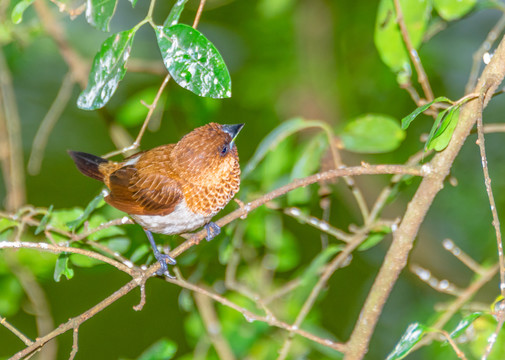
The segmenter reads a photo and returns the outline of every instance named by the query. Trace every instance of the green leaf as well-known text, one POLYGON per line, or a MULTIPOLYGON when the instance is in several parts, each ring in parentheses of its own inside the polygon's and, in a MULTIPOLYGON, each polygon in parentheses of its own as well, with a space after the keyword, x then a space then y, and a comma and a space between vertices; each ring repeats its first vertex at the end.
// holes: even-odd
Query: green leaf
POLYGON ((7 218, 1 218, 0 221, 0 233, 1 233, 10 228, 15 227, 18 225, 18 222, 7 218))
POLYGON ((155 28, 158 43, 163 59, 165 65, 173 79, 182 87, 187 89, 198 95, 203 97, 220 98, 227 98, 231 97, 231 79, 227 68, 220 54, 213 44, 201 33, 195 29, 185 24, 179 24, 168 27, 164 27, 160 26, 155 28))
POLYGON ((134 263, 135 263, 149 253, 150 249, 150 247, 146 244, 142 244, 135 249, 133 253, 130 257, 130 261, 134 263))
MULTIPOLYGON (((149 110, 141 101, 147 104, 151 104, 154 100, 158 90, 158 87, 148 87, 130 96, 121 106, 117 111, 115 119, 118 123, 125 127, 132 127, 141 125, 144 121, 147 115, 149 110)), ((167 96, 166 92, 163 92, 158 100, 158 104, 153 115, 157 112, 158 116, 163 111, 167 96)))
POLYGON ((294 118, 282 123, 268 134, 260 143, 251 159, 242 172, 242 177, 243 179, 249 175, 249 173, 255 169, 260 161, 264 158, 267 153, 277 147, 279 143, 287 137, 301 130, 314 127, 320 127, 325 129, 330 130, 327 124, 321 121, 307 120, 300 118, 294 118))
POLYGON ((85 268, 90 268, 99 265, 103 264, 104 263, 98 260, 84 255, 78 254, 70 254, 70 262, 74 265, 78 267, 85 268))
POLYGON ((95 209, 100 207, 104 205, 105 204, 103 192, 99 192, 101 193, 95 197, 87 206, 83 213, 76 219, 68 222, 67 224, 68 228, 72 231, 76 229, 86 220, 87 220, 90 215, 95 209))
POLYGON ((23 290, 19 282, 15 277, 10 274, 0 276, 0 315, 5 317, 15 315, 18 311, 22 303, 23 290))
POLYGON ((45 228, 48 222, 51 215, 53 208, 53 204, 52 206, 51 204, 46 213, 37 227, 34 233, 36 235, 37 235, 42 232, 45 228))
POLYGON ((391 229, 388 227, 384 226, 384 229, 380 231, 374 231, 369 234, 367 238, 358 248, 359 251, 364 251, 369 249, 373 247, 379 243, 383 239, 386 234, 391 233, 391 229))
POLYGON ((460 18, 467 14, 475 5, 478 0, 433 0, 434 7, 438 13, 444 20, 449 21, 455 20, 460 18))
POLYGON ((14 24, 18 24, 21 23, 23 16, 24 11, 30 6, 31 6, 34 1, 35 0, 20 0, 22 1, 18 2, 12 11, 11 15, 11 19, 14 24))
MULTIPOLYGON (((378 9, 375 27, 374 41, 383 62, 395 73, 406 73, 410 76, 411 70, 409 57, 397 22, 396 12, 394 7, 393 0, 381 0, 378 9)), ((400 3, 405 24, 414 49, 418 49, 423 38, 431 12, 431 2, 424 0, 401 0, 400 3)))
POLYGON ((67 253, 63 253, 59 255, 55 265, 54 278, 55 281, 58 282, 60 281, 62 275, 63 275, 69 280, 73 278, 74 274, 74 272, 69 263, 69 255, 71 255, 67 253))
POLYGON ((401 127, 403 130, 407 129, 413 120, 420 114, 425 111, 432 105, 435 103, 442 102, 446 102, 451 103, 453 102, 449 99, 445 97, 438 97, 432 101, 419 107, 410 114, 405 117, 401 120, 401 127))
POLYGON ((454 106, 444 111, 448 113, 443 118, 442 123, 438 129, 433 136, 428 139, 426 147, 428 150, 433 149, 437 151, 441 151, 445 149, 452 137, 454 131, 458 122, 460 106, 454 106))
POLYGON ((109 31, 109 24, 111 19, 114 14, 117 4, 117 0, 87 0, 86 11, 86 19, 89 24, 103 31, 109 31))
MULTIPOLYGON (((54 210, 49 220, 49 225, 55 228, 67 231, 71 230, 68 225, 68 223, 77 218, 81 217, 83 213, 83 210, 79 208, 73 208, 71 209, 64 209, 54 210)), ((59 236, 61 235, 55 233, 53 236, 58 239, 59 238, 63 238, 59 236)))
POLYGON ((269 18, 277 16, 282 14, 292 7, 296 1, 293 0, 260 0, 258 4, 258 10, 260 14, 264 17, 269 18))
POLYGON ((175 4, 173 6, 168 16, 164 22, 162 27, 169 27, 177 24, 179 20, 181 14, 183 10, 185 5, 188 0, 177 0, 175 4))
MULTIPOLYGON (((96 241, 107 238, 113 237, 117 235, 125 235, 125 230, 119 226, 110 226, 95 232, 91 234, 86 238, 91 241, 96 241)), ((93 215, 89 220, 89 229, 93 229, 100 226, 108 221, 104 216, 100 215, 93 215)))
POLYGON ((412 349, 416 343, 420 341, 422 337, 429 329, 425 326, 418 323, 414 323, 410 324, 400 340, 395 347, 395 349, 388 356, 386 360, 396 360, 403 359, 412 349))
POLYGON ((399 146, 405 137, 405 133, 400 127, 396 119, 386 115, 380 114, 366 114, 355 119, 347 124, 340 135, 345 149, 349 151, 361 153, 382 153, 394 150, 399 146))
POLYGON ((134 29, 115 34, 105 40, 94 59, 90 73, 87 87, 80 95, 77 101, 78 108, 89 110, 94 110, 103 107, 110 99, 116 90, 120 81, 123 79, 126 72, 126 64, 130 54, 135 33, 134 29))
POLYGON ((325 265, 330 261, 333 256, 342 250, 342 246, 333 245, 329 245, 329 246, 319 253, 312 261, 308 267, 301 276, 300 281, 301 285, 311 285, 315 278, 319 278, 318 271, 325 265))
POLYGON ((177 350, 177 345, 175 342, 165 339, 161 339, 152 345, 139 356, 137 360, 167 360, 172 359, 175 354, 177 350))
POLYGON ((134 8, 137 2, 137 0, 128 0, 131 2, 132 6, 132 8, 134 8))
POLYGON ((459 322, 454 330, 450 333, 450 337, 453 339, 457 338, 464 333, 469 326, 478 318, 484 314, 481 312, 475 312, 465 317, 459 322))

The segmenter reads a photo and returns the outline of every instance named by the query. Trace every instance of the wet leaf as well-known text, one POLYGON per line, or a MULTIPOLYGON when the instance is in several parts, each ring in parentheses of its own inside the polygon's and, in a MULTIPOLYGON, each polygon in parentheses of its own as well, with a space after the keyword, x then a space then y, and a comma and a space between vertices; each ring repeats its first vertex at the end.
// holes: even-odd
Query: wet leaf
POLYGON ((53 205, 52 205, 48 208, 47 213, 46 213, 37 227, 34 233, 36 235, 37 235, 42 232, 45 228, 48 222, 51 215, 53 209, 53 205))
POLYGON ((16 5, 12 11, 11 15, 11 19, 14 24, 18 24, 22 22, 22 20, 24 12, 27 8, 31 6, 34 1, 35 0, 20 0, 16 5))
POLYGON ((172 77, 181 87, 185 88, 202 97, 221 98, 227 98, 231 97, 231 79, 227 68, 220 54, 213 44, 200 32, 185 24, 179 24, 168 27, 160 27, 155 28, 159 47, 166 67, 172 77))
POLYGON ((458 122, 459 116, 459 106, 454 106, 444 111, 447 115, 443 116, 443 119, 441 124, 432 137, 431 136, 431 132, 429 138, 427 142, 426 148, 429 150, 433 149, 437 151, 441 151, 445 149, 452 137, 454 131, 458 122))
POLYGON ((405 137, 405 133, 400 127, 397 120, 387 115, 377 114, 367 114, 357 118, 346 125, 340 135, 345 149, 349 151, 361 153, 382 153, 394 150, 399 146, 405 137))
POLYGON ((409 325, 407 329, 393 351, 388 355, 387 360, 397 360, 402 359, 407 356, 417 342, 419 342, 424 334, 428 331, 428 327, 418 323, 414 323, 409 325))
POLYGON ((183 10, 185 5, 188 0, 177 0, 175 4, 173 6, 168 16, 164 22, 162 27, 169 27, 177 24, 179 20, 181 14, 183 10))
POLYGON ((405 117, 401 120, 401 128, 404 130, 408 128, 413 120, 419 115, 428 109, 432 104, 440 102, 446 102, 451 103, 453 102, 449 99, 445 97, 438 97, 432 101, 415 109, 414 111, 405 117))
MULTIPOLYGON (((410 61, 397 21, 396 11, 394 7, 393 0, 381 0, 378 10, 375 27, 374 40, 380 56, 382 60, 393 72, 398 73, 402 72, 410 75, 411 71, 410 61)), ((414 49, 418 49, 423 38, 431 12, 431 2, 423 0, 401 0, 400 3, 405 24, 414 49)))
POLYGON ((94 110, 103 107, 110 99, 116 90, 120 81, 121 81, 126 73, 126 64, 130 54, 134 36, 136 31, 133 29, 115 34, 105 40, 94 59, 90 73, 88 83, 86 88, 80 95, 77 101, 78 108, 89 110, 94 110))
POLYGON ((444 20, 449 21, 455 20, 460 18, 470 12, 477 2, 477 0, 433 0, 433 4, 435 8, 438 13, 444 20))
POLYGON ((450 337, 453 339, 457 338, 464 333, 469 326, 478 318, 484 314, 481 312, 475 312, 465 317, 459 322, 454 330, 450 333, 450 337))
POLYGON ((70 266, 69 259, 69 253, 63 253, 59 255, 55 265, 54 278, 55 281, 58 282, 60 281, 62 275, 64 275, 68 280, 72 279, 74 275, 74 271, 73 270, 70 266))
POLYGON ((100 207, 104 205, 105 203, 104 199, 104 195, 102 192, 94 198, 87 206, 83 213, 78 217, 74 220, 68 222, 67 224, 68 228, 72 231, 76 229, 86 220, 87 220, 90 215, 95 209, 100 207))
MULTIPOLYGON (((86 11, 86 19, 89 24, 103 31, 109 31, 109 24, 111 19, 114 14, 116 8, 117 0, 87 0, 86 11)), ((134 5, 133 1, 131 5, 134 5)))
POLYGON ((161 339, 152 345, 142 353, 138 360, 167 360, 172 359, 175 354, 177 350, 177 345, 175 342, 165 339, 161 339))

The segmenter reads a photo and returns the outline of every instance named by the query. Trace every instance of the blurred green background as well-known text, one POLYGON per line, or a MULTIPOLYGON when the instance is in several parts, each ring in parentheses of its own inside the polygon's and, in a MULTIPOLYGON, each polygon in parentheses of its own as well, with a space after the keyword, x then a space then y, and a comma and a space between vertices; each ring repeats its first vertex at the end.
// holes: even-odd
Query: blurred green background
MULTIPOLYGON (((165 93, 160 127, 143 135, 141 149, 175 142, 195 127, 210 122, 246 124, 237 141, 242 165, 246 164, 263 138, 275 127, 293 117, 322 120, 338 131, 354 117, 368 113, 383 113, 400 119, 416 107, 406 92, 398 87, 395 75, 381 62, 373 41, 377 3, 357 1, 303 0, 268 0, 254 1, 208 0, 198 29, 219 48, 232 76, 232 99, 218 100, 200 98, 170 81, 165 93)), ((107 127, 114 121, 135 138, 140 125, 127 106, 138 103, 139 95, 156 92, 165 74, 152 30, 145 26, 136 35, 131 59, 148 61, 156 75, 129 71, 104 111, 80 111, 75 104, 81 89, 74 85, 71 100, 50 135, 40 173, 26 176, 27 203, 40 207, 68 208, 85 207, 100 190, 100 184, 79 174, 67 154, 67 149, 103 154, 115 149, 107 127)), ((136 290, 80 326, 78 359, 104 359, 135 358, 161 337, 178 343, 177 358, 190 358, 203 333, 188 296, 177 287, 154 278, 147 283, 147 304, 140 313, 131 309, 140 299, 136 290)), ((449 237, 479 262, 496 262, 496 245, 483 181, 479 154, 472 135, 457 159, 452 174, 458 181, 458 187, 447 185, 433 205, 419 235, 410 260, 464 288, 474 274, 441 248, 441 241, 449 237)), ((255 284, 266 237, 278 236, 283 245, 278 257, 288 265, 276 273, 278 280, 288 280, 321 251, 320 232, 272 209, 261 208, 228 227, 219 238, 191 249, 178 260, 185 277, 208 285, 220 292, 225 271, 220 257, 238 226, 245 227, 244 243, 249 243, 252 258, 241 264, 240 275, 249 284, 255 284)), ((43 33, 33 8, 28 9, 21 25, 8 24, 9 5, 3 7, 2 51, 9 65, 22 124, 23 156, 27 164, 36 130, 56 95, 68 69, 53 40, 43 33)), ((501 14, 496 10, 486 8, 450 24, 421 47, 420 54, 436 95, 457 99, 463 95, 473 55, 501 14)), ((356 252, 350 265, 336 272, 303 327, 342 341, 347 340, 389 244, 389 236, 380 244, 365 252, 356 252)), ((89 268, 75 267, 74 279, 53 282, 54 256, 46 256, 47 262, 31 259, 40 253, 26 251, 27 261, 45 290, 56 325, 85 311, 130 280, 105 264, 89 268)), ((390 352, 410 322, 428 323, 434 316, 433 304, 451 299, 434 291, 405 270, 384 309, 366 359, 382 359, 390 352)), ((289 138, 271 153, 243 185, 237 197, 245 202, 288 182, 291 170, 315 132, 309 130, 289 138)), ((286 333, 255 323, 249 324, 240 314, 218 306, 225 333, 241 338, 233 344, 238 358, 274 359, 286 333)), ((48 6, 63 25, 71 47, 90 62, 107 34, 88 25, 82 15, 71 21, 48 2, 48 6)), ((431 128, 432 119, 425 116, 414 122, 399 150, 382 155, 342 154, 348 166, 365 161, 372 163, 403 163, 424 145, 418 139, 431 128)), ((359 211, 344 183, 333 185, 330 223, 346 230, 351 223, 362 225, 359 211)), ((489 164, 499 213, 504 211, 505 170, 502 134, 487 136, 489 164)), ((141 0, 133 10, 129 2, 120 0, 110 28, 114 32, 129 29, 145 16, 149 3, 141 0)), ((7 319, 33 339, 37 330, 24 295, 20 294, 7 319)), ((338 353, 328 353, 296 336, 292 358, 322 359, 339 357, 338 353)), ((387 176, 356 178, 370 205, 387 182, 387 176)), ((0 357, 7 357, 23 348, 23 344, 4 328, 0 326, 0 357)), ((384 213, 389 219, 401 216, 417 184, 416 180, 384 213)), ((441 348, 438 344, 412 354, 409 359, 455 357, 449 347, 441 348)), ((485 123, 501 123, 505 105, 500 96, 485 110, 485 123)), ((316 185, 300 205, 314 216, 321 217, 316 185)), ((131 239, 130 250, 146 242, 142 231, 137 225, 126 225, 126 237, 131 239)), ((68 359, 73 338, 70 332, 58 337, 58 359, 68 359)), ((497 295, 497 278, 478 295, 479 300, 490 304, 497 295)), ((173 0, 156 4, 154 20, 161 24, 170 10, 173 0)), ((293 321, 302 300, 286 299, 286 322, 293 321)), ((191 24, 199 2, 189 0, 180 22, 191 24)), ((156 236, 157 241, 174 246, 182 241, 178 237, 156 236)), ((5 185, 0 177, 0 200, 5 197, 5 185)), ((8 271, 3 261, 0 282, 8 271)), ((111 216, 121 216, 106 209, 99 210, 111 216)), ((224 212, 238 207, 233 201, 224 212)), ((216 358, 211 349, 206 358, 216 358)))

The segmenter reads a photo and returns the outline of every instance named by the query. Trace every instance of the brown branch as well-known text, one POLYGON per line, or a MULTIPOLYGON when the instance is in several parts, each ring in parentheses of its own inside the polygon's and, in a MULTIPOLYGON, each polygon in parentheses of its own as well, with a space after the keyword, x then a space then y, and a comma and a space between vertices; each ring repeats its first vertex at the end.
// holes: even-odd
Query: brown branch
POLYGON ((21 340, 25 345, 29 346, 34 342, 31 340, 25 335, 15 327, 9 323, 6 319, 0 315, 0 325, 2 325, 5 327, 21 340))
MULTIPOLYGON (((385 303, 399 275, 407 263, 407 259, 420 226, 424 219, 435 197, 442 188, 444 180, 448 175, 454 161, 477 119, 481 115, 479 111, 480 107, 478 101, 472 100, 462 107, 458 124, 447 148, 435 156, 430 163, 432 172, 423 178, 419 187, 408 206, 398 230, 393 233, 393 241, 362 309, 360 316, 348 342, 346 357, 349 360, 362 359, 367 352, 369 342, 385 303)), ((505 41, 502 40, 494 56, 486 67, 474 92, 483 91, 485 95, 483 107, 485 107, 505 75, 505 41)))
POLYGON ((428 102, 433 100, 434 96, 427 76, 425 72, 418 54, 417 50, 413 47, 408 30, 404 21, 403 17, 403 13, 401 7, 400 0, 394 0, 394 4, 397 16, 397 20, 403 40, 407 49, 408 54, 415 68, 418 75, 418 80, 424 92, 426 98, 428 102))

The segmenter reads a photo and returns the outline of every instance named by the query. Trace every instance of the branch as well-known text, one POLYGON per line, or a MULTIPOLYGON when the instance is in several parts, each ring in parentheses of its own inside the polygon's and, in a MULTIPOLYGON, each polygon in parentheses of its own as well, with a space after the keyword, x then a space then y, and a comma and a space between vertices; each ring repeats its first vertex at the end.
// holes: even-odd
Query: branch
MULTIPOLYGON (((397 231, 393 233, 393 241, 362 309, 360 316, 348 342, 346 358, 350 360, 362 359, 367 352, 369 342, 385 303, 399 275, 407 263, 407 259, 420 226, 424 219, 435 197, 442 188, 444 180, 448 175, 454 161, 477 119, 481 116, 479 102, 471 99, 461 110, 459 121, 452 138, 447 148, 434 156, 430 163, 432 172, 423 178, 416 193, 408 206, 402 221, 397 231)), ((485 94, 483 107, 485 107, 505 75, 505 41, 502 40, 494 56, 486 67, 474 92, 481 92, 485 94)))

